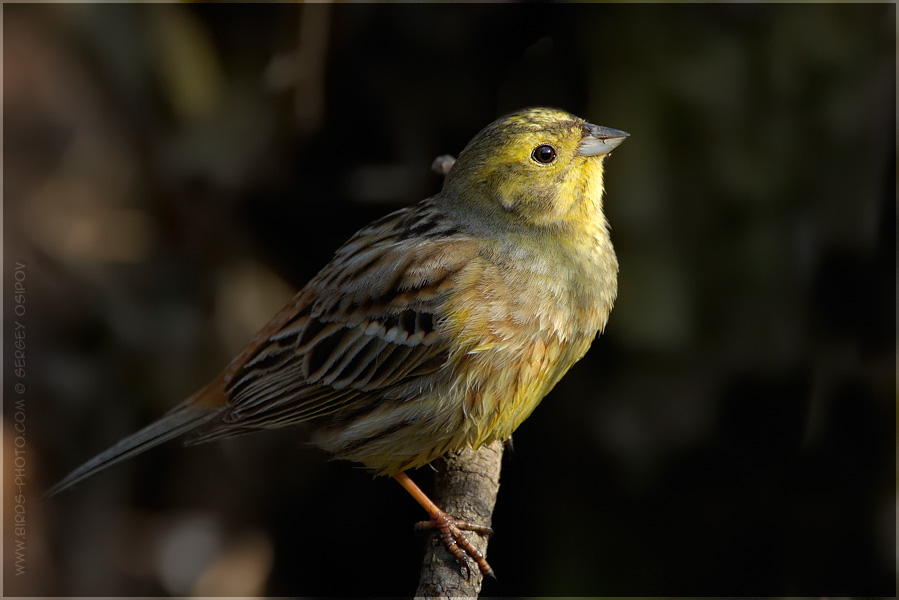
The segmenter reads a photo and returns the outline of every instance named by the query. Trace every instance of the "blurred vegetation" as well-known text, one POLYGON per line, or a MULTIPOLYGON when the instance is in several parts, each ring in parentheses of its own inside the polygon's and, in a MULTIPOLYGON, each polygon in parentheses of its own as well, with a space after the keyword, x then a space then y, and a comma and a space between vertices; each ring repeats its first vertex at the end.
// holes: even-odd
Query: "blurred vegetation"
MULTIPOLYGON (((378 216, 437 192, 441 180, 428 169, 437 154, 457 154, 472 135, 500 114, 529 105, 553 105, 632 135, 607 163, 607 211, 621 265, 619 300, 605 334, 518 432, 504 468, 489 557, 500 578, 483 589, 496 595, 893 595, 895 591, 895 394, 896 8, 893 4, 470 5, 4 5, 4 278, 9 291, 14 261, 27 263, 29 355, 28 436, 28 576, 15 578, 7 561, 5 593, 17 595, 404 595, 415 589, 421 549, 411 524, 424 515, 398 486, 310 449, 301 430, 271 432, 185 450, 173 443, 101 475, 42 505, 39 491, 95 453, 158 416, 210 379, 354 230, 378 216)), ((6 332, 13 317, 6 293, 6 332)), ((425 468, 412 476, 427 485, 425 468)))

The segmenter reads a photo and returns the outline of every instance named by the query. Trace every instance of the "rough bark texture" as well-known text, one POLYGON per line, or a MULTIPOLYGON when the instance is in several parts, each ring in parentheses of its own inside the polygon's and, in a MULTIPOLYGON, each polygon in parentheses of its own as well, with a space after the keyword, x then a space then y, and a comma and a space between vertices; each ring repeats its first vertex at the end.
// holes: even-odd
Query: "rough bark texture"
MULTIPOLYGON (((502 442, 496 441, 475 452, 468 449, 448 455, 433 463, 437 470, 435 490, 432 499, 440 507, 454 517, 490 526, 498 491, 503 447, 502 442)), ((441 541, 435 532, 430 534, 426 546, 420 581, 415 597, 477 597, 481 587, 483 577, 476 565, 471 561, 467 568, 460 566, 441 541)), ((486 555, 488 541, 486 537, 473 532, 464 532, 476 548, 486 555)))

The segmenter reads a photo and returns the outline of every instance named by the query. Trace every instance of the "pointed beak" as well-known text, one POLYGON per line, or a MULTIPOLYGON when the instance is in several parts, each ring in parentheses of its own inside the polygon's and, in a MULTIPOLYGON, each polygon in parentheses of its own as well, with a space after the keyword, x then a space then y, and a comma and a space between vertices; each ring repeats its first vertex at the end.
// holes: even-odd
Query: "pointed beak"
POLYGON ((605 155, 622 143, 629 136, 626 132, 606 127, 586 123, 582 125, 583 136, 578 148, 578 154, 584 156, 600 156, 605 155))

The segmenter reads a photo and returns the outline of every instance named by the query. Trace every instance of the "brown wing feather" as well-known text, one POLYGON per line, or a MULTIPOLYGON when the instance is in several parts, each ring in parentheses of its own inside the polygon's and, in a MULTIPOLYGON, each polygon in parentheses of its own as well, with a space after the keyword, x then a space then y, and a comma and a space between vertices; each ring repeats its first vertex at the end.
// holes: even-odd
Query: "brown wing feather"
POLYGON ((427 203, 399 211, 360 231, 341 248, 332 260, 256 337, 223 373, 226 407, 221 419, 206 429, 196 441, 202 441, 329 416, 341 411, 357 416, 375 408, 395 388, 437 370, 445 363, 450 344, 440 322, 451 277, 478 253, 476 246, 449 226, 431 205, 427 203), (425 228, 431 235, 423 240, 420 233, 425 228))

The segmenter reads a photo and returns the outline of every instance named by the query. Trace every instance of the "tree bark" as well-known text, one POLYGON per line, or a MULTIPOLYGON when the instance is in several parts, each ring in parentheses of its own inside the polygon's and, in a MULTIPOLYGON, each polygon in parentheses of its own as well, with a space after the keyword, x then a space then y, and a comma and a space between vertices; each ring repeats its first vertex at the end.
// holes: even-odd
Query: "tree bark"
MULTIPOLYGON (((469 449, 446 455, 433 463, 437 470, 435 489, 432 500, 447 513, 458 518, 489 526, 498 491, 503 445, 502 441, 495 441, 476 452, 469 449)), ((427 541, 419 585, 415 597, 478 597, 484 576, 472 560, 466 567, 460 566, 443 544, 437 533, 433 532, 427 541)), ((466 530, 466 535, 473 545, 486 556, 488 537, 466 530)))

